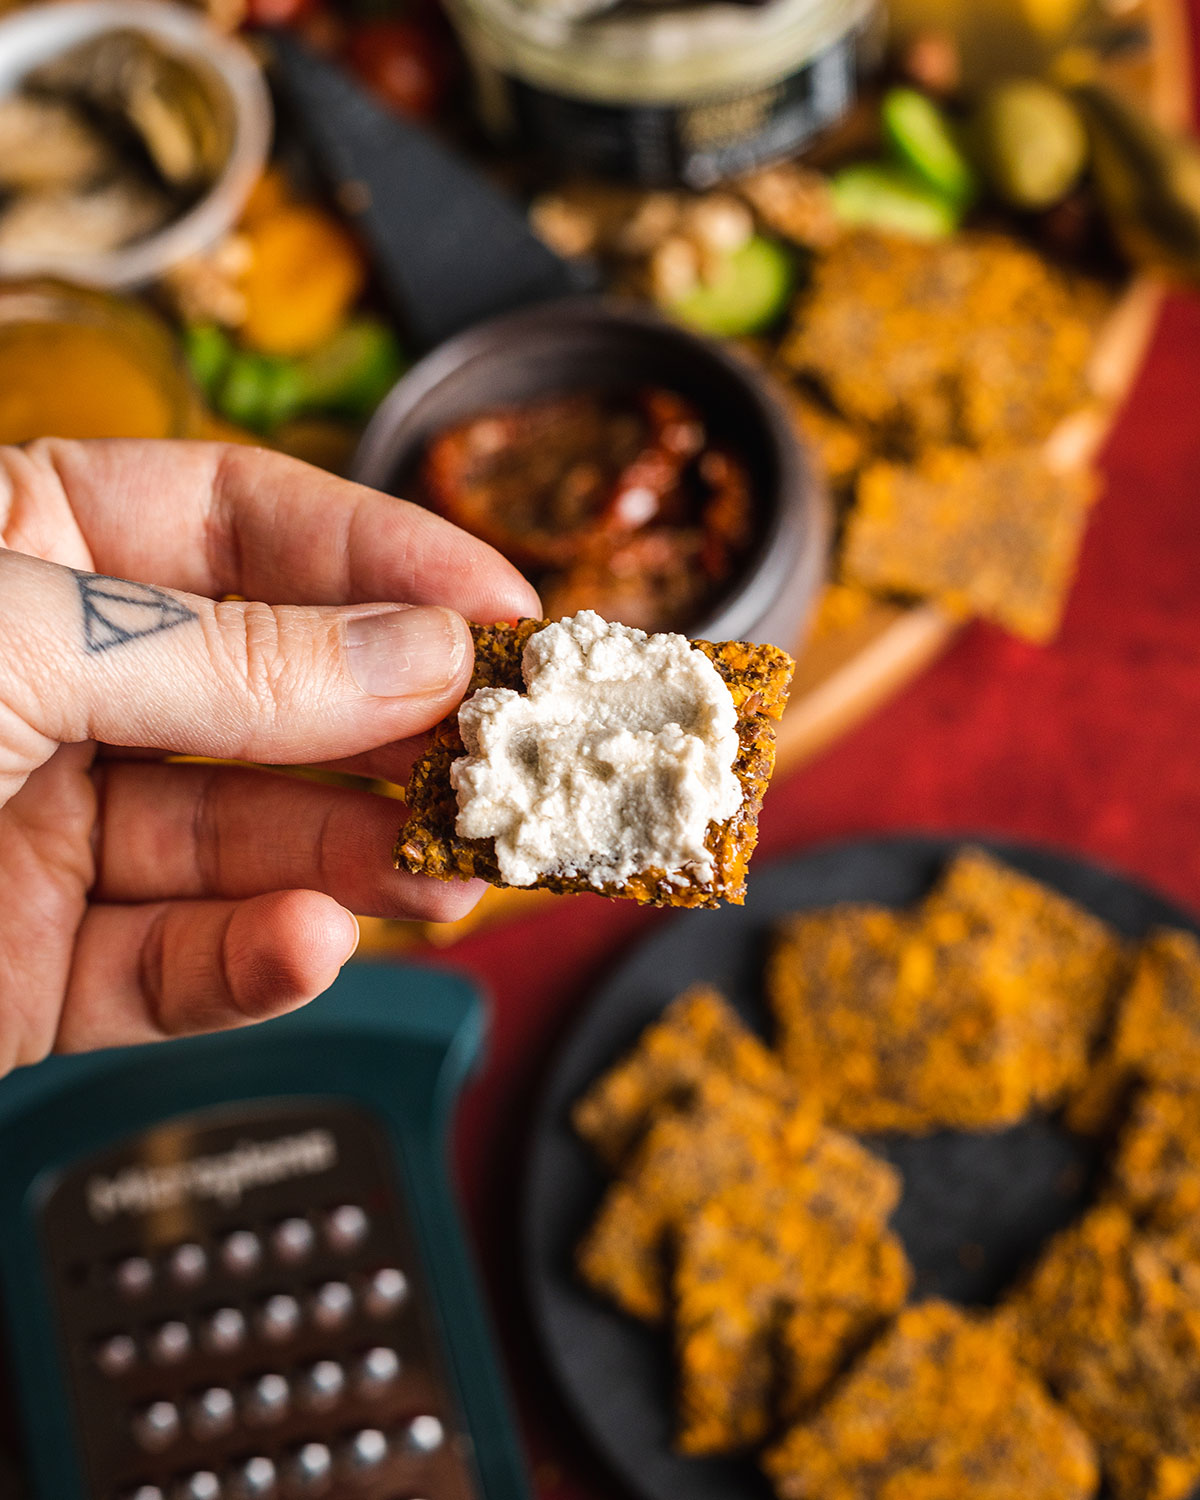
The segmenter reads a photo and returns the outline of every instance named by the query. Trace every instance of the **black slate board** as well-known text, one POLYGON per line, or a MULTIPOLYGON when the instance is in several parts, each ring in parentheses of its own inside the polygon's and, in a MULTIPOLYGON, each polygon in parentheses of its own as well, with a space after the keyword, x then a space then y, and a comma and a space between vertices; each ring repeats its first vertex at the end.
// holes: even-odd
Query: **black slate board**
POLYGON ((522 206, 492 185, 474 166, 425 128, 386 109, 343 67, 312 51, 289 30, 281 27, 271 35, 273 78, 290 112, 292 125, 333 192, 339 208, 364 237, 386 296, 406 329, 410 347, 422 353, 482 319, 529 304, 594 288, 587 268, 559 257, 531 232, 522 206))
MULTIPOLYGON (((852 900, 905 906, 923 895, 961 839, 903 836, 833 846, 752 871, 746 907, 682 914, 635 951, 600 990, 557 1060, 534 1129, 522 1224, 525 1268, 534 1322, 550 1367, 576 1419, 631 1492, 651 1500, 768 1500, 770 1490, 750 1459, 684 1459, 671 1452, 672 1375, 669 1339, 617 1313, 582 1287, 572 1272, 572 1252, 605 1187, 605 1178, 567 1124, 571 1104, 683 987, 702 980, 716 984, 758 1031, 769 1030, 759 984, 766 936, 774 920, 787 912, 852 900)), ((935 1293, 963 1302, 989 1302, 1052 1232, 1074 1218, 1089 1195, 1098 1161, 1051 1120, 1036 1118, 994 1135, 944 1133, 923 1139, 877 1138, 870 1141, 902 1169, 906 1189, 893 1221, 915 1266, 918 1295, 935 1293)), ((1200 930, 1200 922, 1126 878, 1065 853, 976 838, 1004 860, 1073 898, 1131 938, 1159 923, 1200 930)))

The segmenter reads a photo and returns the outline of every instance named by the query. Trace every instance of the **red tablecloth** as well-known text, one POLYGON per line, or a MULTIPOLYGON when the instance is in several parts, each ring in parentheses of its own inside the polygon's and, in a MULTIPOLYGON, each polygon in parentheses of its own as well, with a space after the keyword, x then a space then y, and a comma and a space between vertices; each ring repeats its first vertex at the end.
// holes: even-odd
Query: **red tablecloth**
MULTIPOLYGON (((985 627, 972 627, 920 681, 820 758, 773 787, 763 810, 760 861, 819 842, 896 829, 993 832, 1062 846, 1110 863, 1200 910, 1200 299, 1177 296, 1167 306, 1148 364, 1102 456, 1106 490, 1093 519, 1064 628, 1053 646, 1036 649, 985 627)), ((462 1112, 459 1141, 461 1181, 521 1406, 542 1500, 592 1500, 622 1492, 590 1455, 585 1440, 560 1408, 527 1324, 516 1262, 515 1230, 529 1106, 553 1049, 602 974, 665 916, 579 896, 501 930, 484 933, 435 958, 475 975, 493 998, 490 1057, 462 1112)))

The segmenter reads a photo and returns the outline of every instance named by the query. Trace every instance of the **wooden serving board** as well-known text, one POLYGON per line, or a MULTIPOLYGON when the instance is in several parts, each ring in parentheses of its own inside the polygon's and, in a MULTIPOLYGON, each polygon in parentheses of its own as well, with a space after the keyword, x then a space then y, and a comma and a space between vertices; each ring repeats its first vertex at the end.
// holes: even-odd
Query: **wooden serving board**
MULTIPOLYGON (((918 675, 948 646, 962 625, 933 604, 903 606, 874 600, 851 621, 798 646, 797 668, 789 704, 777 733, 778 771, 792 770, 822 750, 918 675)), ((1057 466, 1092 464, 1140 370, 1156 329, 1166 288, 1156 277, 1140 276, 1132 280, 1107 317, 1097 339, 1089 374, 1094 404, 1068 417, 1048 439, 1047 450, 1057 466)), ((1149 30, 1149 45, 1111 68, 1111 81, 1147 102, 1156 120, 1172 129, 1187 126, 1193 114, 1190 40, 1184 0, 1142 0, 1121 12, 1129 24, 1143 18, 1149 30)), ((481 926, 527 913, 550 898, 543 892, 491 890, 470 917, 448 925, 363 920, 362 954, 397 952, 422 941, 446 946, 481 926)))

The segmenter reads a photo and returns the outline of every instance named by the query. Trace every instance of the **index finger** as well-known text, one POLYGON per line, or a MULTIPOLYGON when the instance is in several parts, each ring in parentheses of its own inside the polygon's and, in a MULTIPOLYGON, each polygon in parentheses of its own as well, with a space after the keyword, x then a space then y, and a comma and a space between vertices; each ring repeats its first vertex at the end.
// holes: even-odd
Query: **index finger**
POLYGON ((71 510, 96 571, 213 597, 234 593, 265 603, 333 604, 381 601, 449 606, 467 618, 487 623, 541 613, 536 593, 522 575, 494 549, 427 510, 262 448, 216 443, 129 440, 73 441, 46 438, 31 445, 8 471, 18 509, 22 498, 71 510))

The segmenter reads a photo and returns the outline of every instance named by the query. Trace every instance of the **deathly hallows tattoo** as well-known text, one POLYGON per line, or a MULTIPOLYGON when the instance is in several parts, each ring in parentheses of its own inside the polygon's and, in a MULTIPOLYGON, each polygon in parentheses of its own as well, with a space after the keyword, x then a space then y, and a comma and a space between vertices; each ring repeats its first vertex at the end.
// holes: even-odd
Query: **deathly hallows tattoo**
POLYGON ((75 573, 82 604, 85 649, 90 653, 98 653, 197 619, 196 613, 164 590, 151 586, 102 575, 75 573))

